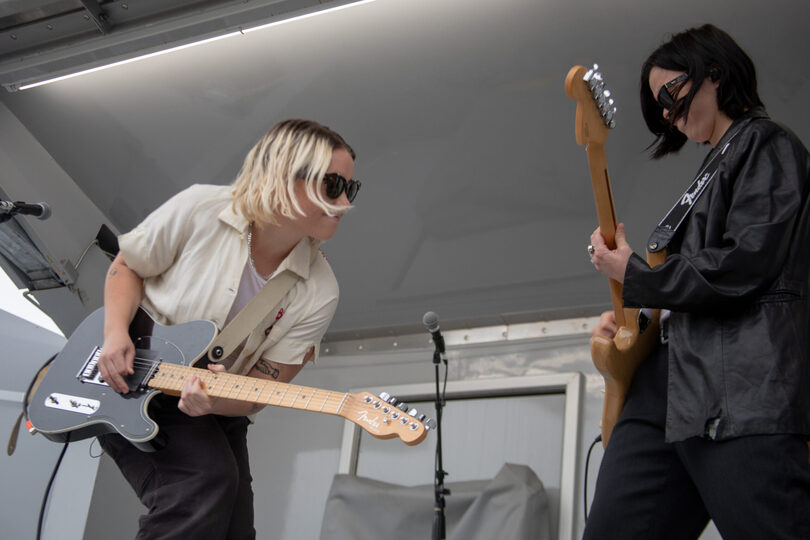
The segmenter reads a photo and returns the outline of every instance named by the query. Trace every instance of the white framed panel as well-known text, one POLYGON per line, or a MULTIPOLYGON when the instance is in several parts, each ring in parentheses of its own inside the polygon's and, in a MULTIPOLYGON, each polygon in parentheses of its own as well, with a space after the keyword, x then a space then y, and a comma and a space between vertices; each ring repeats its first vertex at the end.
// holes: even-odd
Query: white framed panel
MULTIPOLYGON (((559 501, 557 520, 557 539, 562 540, 573 540, 575 536, 575 521, 577 469, 580 454, 579 427, 584 379, 579 371, 545 375, 457 381, 447 382, 446 397, 448 401, 492 398, 523 397, 558 394, 564 397, 561 447, 558 455, 560 460, 559 501)), ((356 424, 347 421, 344 426, 338 473, 357 475, 362 431, 356 424)), ((384 391, 402 401, 410 403, 422 402, 430 406, 435 399, 435 382, 382 388, 366 388, 367 391, 377 394, 384 391)), ((431 433, 429 437, 435 446, 435 436, 431 433)), ((447 469, 447 458, 445 453, 445 469, 447 469)), ((447 420, 447 408, 443 419, 447 420)), ((504 439, 503 444, 508 445, 509 441, 504 439)), ((421 444, 431 444, 427 441, 421 444)))

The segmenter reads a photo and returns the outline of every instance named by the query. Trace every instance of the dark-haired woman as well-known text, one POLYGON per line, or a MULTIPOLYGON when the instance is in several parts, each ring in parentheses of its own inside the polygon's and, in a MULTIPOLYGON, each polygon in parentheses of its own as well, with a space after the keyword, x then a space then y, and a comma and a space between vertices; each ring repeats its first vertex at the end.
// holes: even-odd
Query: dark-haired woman
MULTIPOLYGON (((584 538, 627 539, 697 538, 711 518, 725 539, 810 539, 810 468, 807 441, 810 428, 810 156, 798 138, 786 128, 769 119, 759 98, 754 64, 728 34, 709 24, 677 34, 653 52, 643 65, 641 79, 641 112, 655 137, 653 158, 676 152, 689 140, 712 147, 681 199, 650 236, 649 250, 668 249, 665 263, 653 269, 628 246, 623 225, 617 229, 615 250, 609 250, 597 228, 591 238, 592 261, 598 271, 623 283, 623 300, 626 307, 663 308, 662 343, 635 375, 628 398, 604 456, 584 538)), ((611 312, 604 314, 594 333, 610 337, 615 334, 615 319, 611 312)))

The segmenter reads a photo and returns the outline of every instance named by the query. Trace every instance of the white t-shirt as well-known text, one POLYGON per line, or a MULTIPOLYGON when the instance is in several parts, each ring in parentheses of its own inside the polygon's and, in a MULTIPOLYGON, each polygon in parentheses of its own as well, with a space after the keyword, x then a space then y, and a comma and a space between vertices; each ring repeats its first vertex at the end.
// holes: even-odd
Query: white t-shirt
MULTIPOLYGON (((248 221, 232 209, 231 186, 193 185, 174 196, 148 216, 135 229, 119 237, 120 252, 128 267, 145 280, 142 306, 161 324, 168 325, 201 319, 210 320, 223 329, 239 290, 241 279, 247 265, 248 249, 247 243, 248 221)), ((255 329, 267 335, 253 352, 248 350, 249 360, 239 372, 244 374, 261 358, 285 364, 301 364, 308 349, 314 346, 316 359, 320 342, 336 310, 339 293, 336 279, 325 257, 317 256, 310 266, 312 238, 303 238, 268 280, 288 269, 302 277, 277 306, 267 306, 278 311, 277 319, 270 329, 255 329)))

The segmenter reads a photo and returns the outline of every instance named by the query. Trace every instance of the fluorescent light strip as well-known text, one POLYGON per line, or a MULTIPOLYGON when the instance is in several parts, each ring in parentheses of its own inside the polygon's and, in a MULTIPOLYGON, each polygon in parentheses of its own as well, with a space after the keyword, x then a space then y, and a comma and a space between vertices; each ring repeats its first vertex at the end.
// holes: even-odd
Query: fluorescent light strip
POLYGON ((247 33, 287 23, 292 21, 304 19, 316 16, 330 12, 336 11, 369 3, 376 1, 377 0, 359 0, 355 2, 325 9, 318 11, 297 16, 287 19, 272 22, 262 25, 246 29, 243 30, 243 33, 247 33))
POLYGON ((151 53, 69 74, 37 82, 19 86, 18 90, 24 90, 83 75, 130 63, 165 54, 243 34, 275 26, 324 14, 330 12, 336 11, 373 2, 376 0, 359 0, 356 2, 346 4, 296 16, 281 20, 250 28, 242 29, 222 35, 151 53))

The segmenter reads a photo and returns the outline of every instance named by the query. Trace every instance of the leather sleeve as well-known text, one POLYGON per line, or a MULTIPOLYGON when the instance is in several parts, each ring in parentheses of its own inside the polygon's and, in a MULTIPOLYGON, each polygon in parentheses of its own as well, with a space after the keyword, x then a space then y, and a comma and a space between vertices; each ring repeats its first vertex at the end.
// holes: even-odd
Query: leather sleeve
POLYGON ((799 152, 790 136, 780 129, 753 129, 732 151, 718 170, 718 176, 707 200, 700 201, 703 211, 695 211, 689 218, 679 254, 670 255, 663 264, 653 269, 640 257, 634 254, 628 263, 625 275, 623 297, 626 306, 666 308, 677 311, 710 311, 730 308, 766 291, 780 273, 788 254, 796 223, 806 197, 807 175, 805 157, 799 152))

